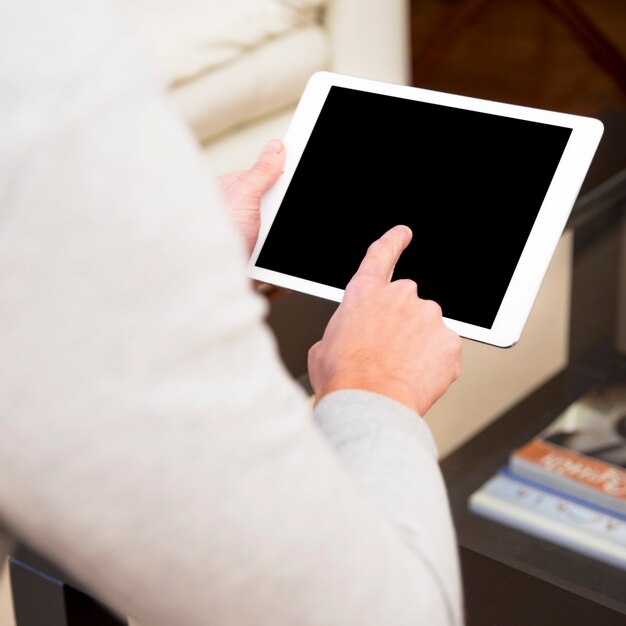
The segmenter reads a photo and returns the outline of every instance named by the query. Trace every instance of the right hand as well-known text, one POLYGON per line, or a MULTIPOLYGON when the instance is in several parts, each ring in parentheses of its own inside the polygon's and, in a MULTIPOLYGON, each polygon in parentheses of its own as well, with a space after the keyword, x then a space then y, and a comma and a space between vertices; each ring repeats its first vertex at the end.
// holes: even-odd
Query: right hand
POLYGON ((408 279, 391 280, 396 263, 413 236, 410 229, 404 226, 395 226, 371 245, 359 268, 347 286, 343 300, 331 318, 321 340, 311 347, 308 356, 309 377, 318 403, 325 394, 342 389, 362 389, 382 394, 402 403, 423 416, 459 376, 462 343, 460 337, 444 325, 441 308, 435 301, 418 298, 416 282, 408 279))

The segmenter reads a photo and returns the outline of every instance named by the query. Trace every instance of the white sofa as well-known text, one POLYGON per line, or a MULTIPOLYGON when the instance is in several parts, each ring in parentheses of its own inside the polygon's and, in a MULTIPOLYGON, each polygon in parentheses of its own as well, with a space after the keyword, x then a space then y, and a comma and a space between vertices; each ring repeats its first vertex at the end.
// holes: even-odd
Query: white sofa
POLYGON ((247 168, 269 138, 283 136, 305 84, 312 73, 324 69, 406 84, 410 79, 410 3, 405 0, 159 0, 116 0, 160 60, 168 79, 173 103, 187 121, 203 146, 214 169, 219 173, 247 168))
MULTIPOLYGON (((324 69, 410 85, 410 2, 406 0, 158 0, 117 0, 162 62, 169 79, 172 102, 188 122, 205 151, 213 172, 224 173, 250 167, 267 139, 283 136, 306 81, 315 70, 324 69)), ((427 416, 443 457, 563 367, 568 357, 571 257, 572 237, 566 232, 552 262, 520 342, 508 351, 467 341, 464 346, 462 376, 427 416)), ((306 349, 318 338, 336 305, 294 293, 272 299, 269 317, 288 368, 297 378, 306 372, 306 349)))

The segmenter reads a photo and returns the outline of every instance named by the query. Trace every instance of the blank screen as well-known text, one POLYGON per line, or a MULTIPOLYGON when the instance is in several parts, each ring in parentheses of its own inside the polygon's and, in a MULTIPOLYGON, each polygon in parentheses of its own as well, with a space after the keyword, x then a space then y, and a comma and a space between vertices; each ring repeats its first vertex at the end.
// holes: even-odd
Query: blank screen
POLYGON ((330 91, 257 261, 258 266, 343 289, 359 266, 368 246, 395 224, 405 224, 413 230, 413 239, 396 266, 394 277, 415 279, 420 297, 438 301, 445 317, 490 329, 571 133, 572 129, 334 86, 330 91))

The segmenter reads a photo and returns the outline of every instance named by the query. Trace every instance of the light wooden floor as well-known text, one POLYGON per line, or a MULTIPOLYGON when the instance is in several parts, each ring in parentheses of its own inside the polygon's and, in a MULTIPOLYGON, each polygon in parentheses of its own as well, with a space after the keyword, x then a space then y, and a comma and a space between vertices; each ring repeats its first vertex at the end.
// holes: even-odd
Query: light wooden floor
MULTIPOLYGON (((626 107, 626 96, 589 56, 585 49, 569 30, 548 11, 541 0, 494 0, 478 18, 464 30, 438 64, 413 81, 417 86, 585 115, 593 115, 603 110, 626 107)), ((419 69, 418 58, 427 44, 460 7, 462 0, 411 0, 414 70, 419 69)), ((575 0, 578 7, 594 20, 595 24, 626 59, 626 0, 575 0)))

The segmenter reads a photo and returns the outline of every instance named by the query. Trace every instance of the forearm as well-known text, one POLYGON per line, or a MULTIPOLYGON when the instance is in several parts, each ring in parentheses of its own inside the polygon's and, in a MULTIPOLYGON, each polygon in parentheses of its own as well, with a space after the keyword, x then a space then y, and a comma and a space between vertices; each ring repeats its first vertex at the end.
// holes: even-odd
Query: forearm
POLYGON ((451 623, 458 623, 461 592, 457 548, 447 495, 438 463, 436 446, 426 422, 402 404, 375 393, 355 390, 335 392, 324 397, 316 408, 315 417, 326 437, 336 450, 342 462, 362 493, 397 531, 405 544, 432 574, 432 579, 453 617, 451 623))

